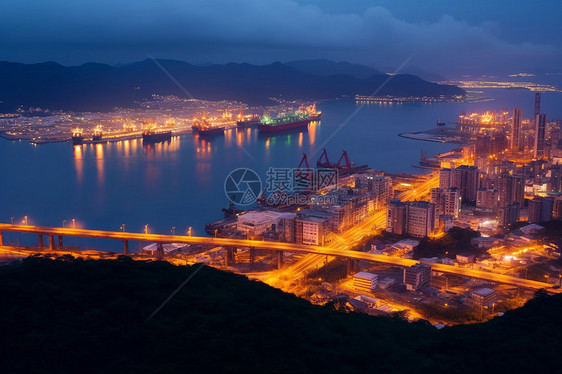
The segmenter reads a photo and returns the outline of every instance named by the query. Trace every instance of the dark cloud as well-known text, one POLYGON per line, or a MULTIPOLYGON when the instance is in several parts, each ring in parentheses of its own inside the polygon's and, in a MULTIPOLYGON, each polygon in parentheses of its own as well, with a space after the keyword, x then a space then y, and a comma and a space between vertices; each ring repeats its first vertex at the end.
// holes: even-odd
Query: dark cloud
POLYGON ((189 0, 133 1, 97 0, 73 1, 53 0, 48 2, 24 0, 6 4, 0 18, 0 59, 27 62, 53 60, 68 64, 75 64, 90 61, 117 63, 147 58, 147 52, 158 57, 183 59, 192 62, 226 62, 230 61, 264 63, 280 60, 323 58, 365 63, 374 66, 398 65, 413 53, 417 53, 412 63, 426 69, 451 72, 497 70, 522 70, 556 67, 560 59, 560 49, 554 45, 526 42, 514 42, 500 36, 498 23, 491 22, 471 23, 444 15, 429 21, 404 20, 382 7, 367 7, 356 13, 348 13, 341 9, 328 11, 315 5, 306 5, 287 0, 189 0))

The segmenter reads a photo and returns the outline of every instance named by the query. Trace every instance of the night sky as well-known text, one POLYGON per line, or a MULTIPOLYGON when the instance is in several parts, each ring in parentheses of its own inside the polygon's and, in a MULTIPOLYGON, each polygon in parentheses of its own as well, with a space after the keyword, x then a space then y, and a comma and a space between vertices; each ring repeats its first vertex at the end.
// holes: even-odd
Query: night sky
POLYGON ((0 2, 0 60, 27 62, 55 61, 70 66, 90 61, 117 64, 146 59, 150 55, 160 58, 179 59, 193 63, 207 63, 246 62, 262 64, 271 62, 322 58, 360 63, 384 69, 398 66, 413 55, 410 65, 432 72, 447 74, 474 73, 505 73, 558 71, 562 57, 561 21, 562 2, 554 0, 543 1, 499 0, 495 1, 401 0, 350 0, 346 1, 318 0, 86 0, 79 1, 60 0, 5 0, 0 2))

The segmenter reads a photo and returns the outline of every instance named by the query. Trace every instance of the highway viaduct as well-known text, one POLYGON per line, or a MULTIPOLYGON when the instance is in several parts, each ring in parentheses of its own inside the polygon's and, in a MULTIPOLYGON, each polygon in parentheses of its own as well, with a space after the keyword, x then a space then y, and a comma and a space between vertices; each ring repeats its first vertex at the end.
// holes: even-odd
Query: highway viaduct
MULTIPOLYGON (((235 248, 250 248, 250 259, 252 263, 256 249, 270 250, 276 253, 278 267, 282 267, 283 252, 308 253, 346 258, 351 261, 360 260, 383 263, 405 267, 411 266, 421 262, 416 260, 402 258, 341 249, 281 242, 239 239, 188 236, 125 232, 121 231, 116 232, 110 231, 23 225, 0 224, 0 247, 2 244, 2 232, 16 232, 34 234, 39 235, 39 246, 44 247, 43 236, 48 236, 49 249, 54 250, 56 246, 55 237, 57 237, 60 247, 64 236, 121 240, 124 244, 124 254, 129 256, 128 241, 142 241, 158 243, 157 257, 164 257, 162 243, 171 243, 202 244, 225 247, 225 265, 230 265, 234 259, 233 252, 235 248)), ((560 293, 561 289, 554 289, 551 284, 495 273, 449 265, 434 263, 426 263, 436 272, 485 280, 492 282, 530 289, 546 289, 554 293, 560 293)))

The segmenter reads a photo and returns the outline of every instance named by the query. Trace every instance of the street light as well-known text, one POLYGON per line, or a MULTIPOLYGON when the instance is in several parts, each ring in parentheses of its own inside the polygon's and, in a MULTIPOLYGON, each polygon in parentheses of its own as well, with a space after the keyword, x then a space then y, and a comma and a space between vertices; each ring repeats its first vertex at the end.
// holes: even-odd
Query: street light
POLYGON ((172 227, 171 230, 171 234, 174 235, 175 235, 175 231, 176 227, 172 227))
POLYGON ((190 226, 188 229, 188 233, 187 231, 188 236, 191 236, 192 231, 192 227, 190 226))
POLYGON ((25 226, 26 225, 27 227, 28 223, 28 216, 24 216, 23 222, 25 226))
POLYGON ((11 216, 11 225, 14 225, 14 216, 11 216))
POLYGON ((148 224, 146 224, 144 228, 145 235, 146 234, 148 234, 148 224))
POLYGON ((65 226, 66 220, 62 220, 62 228, 66 227, 65 226))
POLYGON ((125 229, 126 225, 124 224, 123 223, 120 227, 120 229, 123 231, 121 232, 125 232, 125 229))
POLYGON ((76 229, 76 223, 74 217, 72 220, 73 229, 76 229))

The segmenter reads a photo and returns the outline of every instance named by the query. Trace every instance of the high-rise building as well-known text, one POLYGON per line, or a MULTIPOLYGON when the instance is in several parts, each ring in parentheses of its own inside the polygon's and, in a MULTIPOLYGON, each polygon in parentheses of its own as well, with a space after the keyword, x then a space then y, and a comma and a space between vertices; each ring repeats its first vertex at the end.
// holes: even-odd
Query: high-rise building
POLYGON ((403 282, 408 290, 418 290, 421 288, 430 286, 431 276, 431 268, 428 264, 419 263, 406 268, 403 271, 403 282))
POLYGON ((436 219, 435 204, 425 201, 402 202, 396 199, 389 202, 387 210, 386 231, 397 234, 402 235, 406 234, 417 237, 425 237, 434 232, 436 225, 436 219))
POLYGON ((534 115, 533 120, 536 120, 536 118, 539 114, 540 112, 541 94, 542 93, 538 92, 535 95, 535 102, 534 115))
POLYGON ((562 218, 562 196, 557 196, 554 201, 553 212, 553 217, 556 218, 562 218))
POLYGON ((525 180, 522 175, 512 175, 507 172, 502 172, 498 178, 498 185, 497 189, 499 194, 499 206, 503 207, 513 202, 518 202, 521 208, 524 204, 524 196, 525 180))
POLYGON ((439 176, 439 188, 442 190, 446 190, 452 188, 458 188, 461 199, 464 201, 473 203, 476 202, 477 192, 479 185, 479 171, 477 167, 465 165, 462 165, 454 169, 441 169, 439 176))
POLYGON ((513 118, 511 136, 511 150, 515 152, 521 150, 521 143, 520 139, 521 135, 521 117, 522 113, 521 109, 517 108, 513 110, 513 118))
POLYGON ((454 187, 455 188, 459 189, 461 197, 463 201, 472 203, 476 202, 477 190, 479 186, 479 171, 475 166, 461 165, 453 170, 453 174, 451 180, 451 184, 450 188, 454 187))
POLYGON ((407 233, 410 235, 423 238, 434 232, 435 228, 435 205, 425 201, 408 202, 407 217, 407 233))
POLYGON ((501 206, 499 209, 498 218, 498 222, 501 227, 507 227, 517 222, 519 219, 520 207, 518 202, 512 202, 505 206, 501 206))
POLYGON ((454 218, 458 218, 460 210, 461 203, 461 199, 459 191, 457 188, 450 188, 443 190, 439 188, 433 188, 431 191, 431 203, 435 205, 436 216, 445 215, 450 215, 454 217, 454 218))
POLYGON ((440 170, 439 175, 439 187, 442 191, 451 187, 452 171, 452 170, 448 168, 445 168, 440 170))
POLYGON ((547 222, 551 221, 553 217, 554 200, 555 199, 551 197, 547 197, 542 199, 541 208, 541 222, 547 222))
POLYGON ((552 165, 550 169, 551 176, 550 183, 550 191, 555 192, 562 193, 562 164, 558 164, 556 165, 552 165))
POLYGON ((535 120, 535 131, 534 154, 535 159, 541 158, 545 156, 545 143, 546 127, 546 123, 547 119, 546 114, 538 114, 535 120))
POLYGON ((497 190, 493 189, 480 188, 477 192, 477 199, 476 206, 482 208, 493 210, 498 209, 499 203, 499 194, 497 190))
POLYGON ((529 201, 528 210, 528 218, 529 222, 534 223, 538 223, 551 221, 553 216, 553 211, 555 200, 551 197, 543 198, 545 197, 536 197, 529 201))
POLYGON ((528 221, 532 223, 540 223, 541 221, 541 212, 542 202, 540 198, 536 198, 529 200, 528 207, 528 221))
POLYGON ((387 210, 386 231, 397 234, 402 235, 406 234, 407 212, 407 204, 396 199, 389 202, 387 210))

